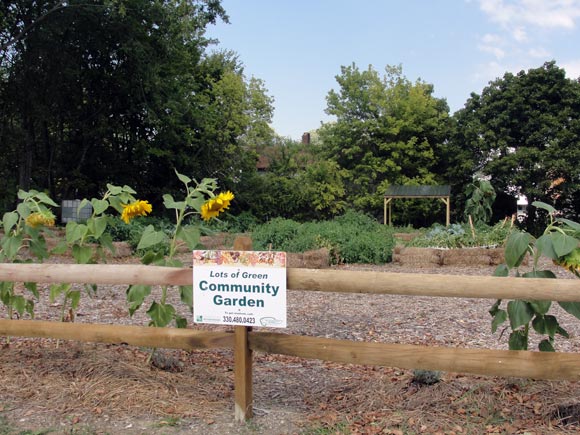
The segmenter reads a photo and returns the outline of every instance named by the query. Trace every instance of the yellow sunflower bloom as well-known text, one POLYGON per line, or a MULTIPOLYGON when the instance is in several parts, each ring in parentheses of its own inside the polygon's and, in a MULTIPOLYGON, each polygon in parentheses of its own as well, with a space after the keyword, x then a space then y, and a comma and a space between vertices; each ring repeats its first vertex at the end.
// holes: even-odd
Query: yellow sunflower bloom
POLYGON ((26 219, 26 224, 31 227, 35 228, 39 226, 53 227, 55 224, 55 218, 53 214, 49 211, 45 211, 43 212, 35 212, 30 214, 26 219))
POLYGON ((218 198, 220 198, 224 203, 224 209, 225 209, 229 208, 230 202, 234 199, 234 195, 230 191, 226 191, 219 194, 218 198))
POLYGON ((222 212, 226 210, 230 206, 230 202, 234 199, 234 195, 229 191, 220 193, 217 197, 210 199, 203 204, 201 208, 201 215, 204 220, 207 221, 218 216, 222 212))
POLYGON ((122 204, 123 210, 121 218, 124 222, 128 224, 132 219, 138 216, 145 216, 152 212, 152 205, 147 202, 149 201, 138 200, 131 204, 122 204))

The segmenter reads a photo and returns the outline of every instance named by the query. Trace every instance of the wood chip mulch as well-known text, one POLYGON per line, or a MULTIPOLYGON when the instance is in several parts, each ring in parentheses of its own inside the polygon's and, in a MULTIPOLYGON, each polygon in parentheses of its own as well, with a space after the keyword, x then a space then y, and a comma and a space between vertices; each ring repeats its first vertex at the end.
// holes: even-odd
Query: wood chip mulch
MULTIPOLYGON (((365 434, 580 434, 580 385, 576 382, 553 382, 471 376, 454 373, 438 373, 439 382, 425 384, 417 381, 416 372, 399 368, 349 365, 260 353, 254 354, 254 403, 255 417, 250 425, 240 425, 233 421, 233 353, 225 349, 192 351, 156 350, 149 365, 150 349, 38 339, 3 338, 0 354, 0 416, 20 431, 50 428, 55 433, 247 434, 342 433, 365 434), (87 432, 73 432, 84 427, 87 432)), ((493 301, 481 299, 463 299, 328 293, 289 291, 287 333, 351 340, 473 348, 507 349, 507 337, 491 333, 489 309, 493 301)), ((126 311, 124 286, 100 286, 95 296, 84 293, 75 322, 147 325, 143 308, 131 318, 126 311)), ((392 264, 382 266, 360 265, 334 266, 341 269, 473 275, 492 275, 493 267, 443 267, 418 269, 392 264)), ((560 322, 572 334, 570 339, 557 339, 556 346, 558 352, 580 352, 580 321, 560 310, 554 310, 560 322)), ((61 313, 60 301, 49 302, 47 286, 42 286, 42 298, 37 304, 36 319, 57 321, 61 313)), ((547 263, 561 278, 573 279, 572 275, 547 263)), ((190 316, 174 295, 173 301, 183 315, 190 316)), ((538 337, 532 337, 531 349, 537 345, 538 337)))

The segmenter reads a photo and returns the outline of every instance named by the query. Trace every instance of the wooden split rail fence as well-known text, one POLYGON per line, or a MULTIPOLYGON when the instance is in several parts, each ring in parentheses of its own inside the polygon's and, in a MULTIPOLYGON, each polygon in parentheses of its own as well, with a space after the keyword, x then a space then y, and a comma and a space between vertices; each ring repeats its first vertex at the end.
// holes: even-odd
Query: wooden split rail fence
MULTIPOLYGON (((235 413, 237 421, 252 418, 252 351, 257 351, 338 362, 497 376, 553 380, 580 380, 580 354, 453 348, 351 341, 256 331, 243 327, 236 327, 236 333, 203 331, 191 329, 159 328, 98 324, 65 323, 30 320, 0 320, 0 336, 37 337, 164 348, 175 348, 188 350, 204 348, 234 348, 235 413)), ((521 279, 480 276, 462 276, 328 270, 287 269, 288 290, 472 298, 580 301, 580 280, 521 279)), ((0 264, 0 281, 50 283, 134 284, 153 285, 193 285, 192 269, 136 265, 4 264, 0 264)))

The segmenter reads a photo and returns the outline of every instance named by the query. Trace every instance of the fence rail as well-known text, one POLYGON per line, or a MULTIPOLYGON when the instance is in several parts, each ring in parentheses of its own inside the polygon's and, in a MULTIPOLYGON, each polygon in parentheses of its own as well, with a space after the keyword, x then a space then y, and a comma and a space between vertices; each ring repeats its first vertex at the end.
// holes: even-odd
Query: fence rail
MULTIPOLYGON (((428 274, 390 273, 366 271, 347 271, 324 269, 291 269, 287 270, 287 284, 289 290, 298 290, 349 293, 364 293, 444 297, 539 300, 580 301, 580 281, 574 280, 519 279, 488 276, 471 276, 428 274)), ((2 263, 0 267, 0 281, 51 283, 137 284, 150 285, 193 285, 192 269, 155 266, 133 265, 87 265, 65 264, 22 264, 2 263)))
MULTIPOLYGON (((549 353, 479 349, 465 349, 395 344, 360 342, 247 330, 242 334, 227 332, 198 331, 190 329, 156 328, 133 326, 51 322, 30 320, 0 320, 0 335, 78 340, 77 341, 125 344, 150 347, 190 349, 227 347, 250 358, 249 367, 235 368, 235 389, 244 389, 251 397, 251 350, 346 363, 392 366, 411 369, 440 370, 444 371, 507 377, 511 376, 551 380, 580 380, 580 355, 573 353, 549 353)), ((521 279, 477 276, 407 274, 361 271, 287 269, 288 290, 474 298, 580 301, 580 280, 521 279)), ((51 283, 138 284, 157 285, 191 285, 193 280, 192 269, 136 265, 4 264, 0 264, 0 281, 51 283)), ((245 416, 251 417, 251 412, 240 412, 245 416)))

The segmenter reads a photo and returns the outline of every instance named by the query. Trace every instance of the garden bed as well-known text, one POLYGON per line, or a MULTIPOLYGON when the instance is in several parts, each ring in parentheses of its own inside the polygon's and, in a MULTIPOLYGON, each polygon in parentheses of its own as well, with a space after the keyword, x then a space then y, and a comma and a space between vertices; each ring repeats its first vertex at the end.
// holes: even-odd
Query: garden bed
MULTIPOLYGON (((458 248, 451 249, 407 247, 399 245, 395 247, 393 255, 393 262, 396 264, 419 267, 458 266, 496 266, 505 262, 504 247, 490 247, 458 248)), ((522 264, 527 266, 529 258, 525 257, 522 264)))

